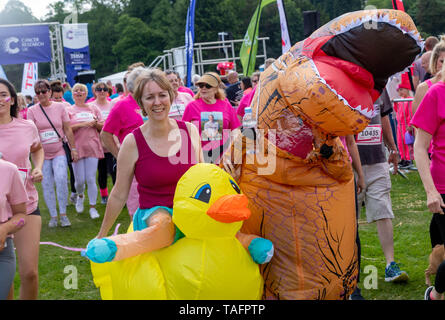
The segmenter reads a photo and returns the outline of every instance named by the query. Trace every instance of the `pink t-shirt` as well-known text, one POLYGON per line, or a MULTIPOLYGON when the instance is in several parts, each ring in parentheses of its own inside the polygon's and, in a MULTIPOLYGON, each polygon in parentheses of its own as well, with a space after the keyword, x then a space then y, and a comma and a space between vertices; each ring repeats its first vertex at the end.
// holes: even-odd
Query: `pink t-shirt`
MULTIPOLYGON (((40 104, 36 104, 28 109, 28 119, 34 122, 39 132, 40 138, 45 154, 45 160, 52 159, 58 156, 64 156, 65 154, 61 141, 41 109, 40 104)), ((63 103, 53 102, 48 106, 43 108, 49 118, 57 130, 58 134, 64 138, 63 123, 71 121, 68 115, 67 107, 63 103)))
MULTIPOLYGON (((98 130, 93 127, 82 127, 74 131, 74 138, 77 151, 80 159, 89 157, 101 159, 104 155, 102 146, 98 130)), ((102 121, 102 116, 100 111, 93 103, 87 107, 80 107, 76 105, 67 108, 72 125, 84 122, 88 122, 97 119, 99 122, 102 121)))
POLYGON ((178 95, 172 104, 169 113, 169 117, 177 120, 181 120, 185 110, 185 108, 190 102, 194 101, 193 97, 186 93, 182 92, 178 92, 178 95))
POLYGON ((237 115, 239 115, 242 119, 244 116, 246 107, 250 106, 252 100, 256 90, 256 87, 252 89, 248 94, 244 95, 240 101, 239 105, 237 109, 237 115))
POLYGON ((28 201, 28 197, 22 180, 19 172, 17 166, 9 162, 0 159, 0 175, 2 178, 2 183, 0 183, 0 223, 4 223, 10 218, 12 217, 12 211, 10 206, 20 204, 28 201))
POLYGON ((178 88, 178 92, 183 92, 188 94, 191 95, 192 99, 194 97, 194 93, 191 89, 187 87, 182 86, 178 88))
MULTIPOLYGON (((113 106, 109 100, 106 100, 106 103, 103 105, 98 104, 97 100, 96 100, 92 103, 100 110, 102 117, 102 121, 105 121, 108 117, 109 113, 110 113, 113 106)), ((102 145, 104 153, 105 153, 109 152, 105 147, 103 143, 102 144, 102 145)))
POLYGON ((11 162, 17 166, 28 196, 27 207, 27 215, 33 212, 37 209, 38 203, 38 193, 31 178, 31 174, 32 168, 30 160, 30 149, 37 147, 40 143, 40 139, 37 128, 33 122, 28 120, 14 118, 9 124, 0 124, 0 151, 3 156, 3 160, 11 162))
POLYGON ((112 134, 118 137, 120 143, 122 143, 125 137, 135 129, 145 123, 144 122, 141 113, 141 109, 135 100, 132 95, 128 95, 128 96, 118 101, 113 107, 109 115, 104 124, 103 130, 112 134))
POLYGON ((425 131, 432 135, 432 151, 430 171, 437 190, 440 194, 445 194, 445 122, 445 108, 442 107, 445 105, 445 82, 438 82, 431 87, 427 92, 419 106, 411 121, 412 125, 425 131))
POLYGON ((197 127, 200 132, 203 150, 212 150, 224 144, 230 137, 230 131, 238 128, 241 124, 237 116, 234 108, 225 100, 218 100, 212 105, 205 103, 201 98, 191 102, 186 107, 182 120, 193 123, 197 127))

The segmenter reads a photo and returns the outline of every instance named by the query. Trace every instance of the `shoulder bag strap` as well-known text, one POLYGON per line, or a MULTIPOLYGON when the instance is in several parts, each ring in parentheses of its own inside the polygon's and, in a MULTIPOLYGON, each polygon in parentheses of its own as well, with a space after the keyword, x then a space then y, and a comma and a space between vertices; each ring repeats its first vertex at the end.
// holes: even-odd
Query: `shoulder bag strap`
POLYGON ((50 124, 60 139, 61 139, 61 137, 57 130, 51 121, 41 105, 42 104, 39 104, 40 108, 44 114, 50 124))

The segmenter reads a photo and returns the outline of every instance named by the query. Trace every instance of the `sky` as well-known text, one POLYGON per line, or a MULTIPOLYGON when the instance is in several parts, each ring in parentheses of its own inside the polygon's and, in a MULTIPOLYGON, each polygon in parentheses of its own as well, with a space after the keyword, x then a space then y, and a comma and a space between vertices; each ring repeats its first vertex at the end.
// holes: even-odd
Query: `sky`
MULTIPOLYGON (((36 18, 40 19, 44 18, 47 13, 48 13, 48 8, 47 10, 48 5, 52 3, 57 2, 57 0, 19 0, 23 3, 29 8, 30 8, 33 14, 36 18)), ((9 0, 0 0, 0 11, 4 9, 4 7, 8 1, 9 0)))

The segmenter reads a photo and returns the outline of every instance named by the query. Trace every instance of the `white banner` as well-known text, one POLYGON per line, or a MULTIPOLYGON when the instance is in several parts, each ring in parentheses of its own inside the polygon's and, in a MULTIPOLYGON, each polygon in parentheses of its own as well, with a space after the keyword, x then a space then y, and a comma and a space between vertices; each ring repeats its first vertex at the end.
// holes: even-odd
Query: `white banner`
POLYGON ((283 4, 282 0, 277 0, 277 4, 280 18, 281 33, 282 47, 282 52, 283 54, 288 51, 291 47, 290 37, 288 32, 287 21, 283 4))
POLYGON ((35 96, 34 87, 34 85, 38 78, 38 63, 25 63, 24 67, 22 82, 21 94, 26 95, 35 96))
POLYGON ((88 33, 88 23, 81 23, 79 24, 62 24, 63 46, 70 49, 79 49, 84 48, 89 46, 88 33))
POLYGON ((0 64, 0 78, 6 79, 7 81, 7 77, 2 66, 0 64))

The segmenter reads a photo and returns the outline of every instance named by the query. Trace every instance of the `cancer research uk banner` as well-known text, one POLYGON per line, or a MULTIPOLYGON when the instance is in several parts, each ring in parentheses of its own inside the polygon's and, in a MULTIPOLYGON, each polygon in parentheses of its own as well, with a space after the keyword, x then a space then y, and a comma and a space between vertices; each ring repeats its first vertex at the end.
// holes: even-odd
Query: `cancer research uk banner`
POLYGON ((35 25, 33 26, 16 26, 4 27, 0 26, 0 65, 21 64, 31 62, 50 62, 52 57, 51 50, 51 46, 49 29, 49 25, 35 25))
POLYGON ((80 70, 90 70, 91 66, 90 65, 89 42, 88 37, 88 26, 87 22, 82 24, 62 24, 62 28, 64 52, 67 81, 72 85, 74 85, 74 78, 80 70))

